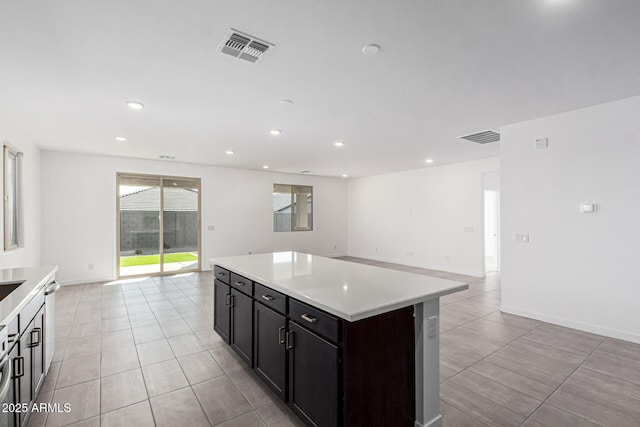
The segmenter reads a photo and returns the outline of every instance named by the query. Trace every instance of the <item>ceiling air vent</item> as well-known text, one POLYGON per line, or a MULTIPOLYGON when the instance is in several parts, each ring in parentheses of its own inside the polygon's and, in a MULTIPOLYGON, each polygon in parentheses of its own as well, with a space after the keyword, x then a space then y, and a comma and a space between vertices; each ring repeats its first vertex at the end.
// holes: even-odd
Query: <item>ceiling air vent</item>
POLYGON ((273 44, 263 41, 249 35, 233 29, 228 33, 225 37, 218 49, 221 52, 249 62, 254 63, 261 59, 268 50, 274 48, 273 44))
POLYGON ((487 130, 480 132, 476 133, 459 137, 459 138, 471 141, 476 143, 483 144, 500 141, 500 135, 497 131, 493 130, 487 130))

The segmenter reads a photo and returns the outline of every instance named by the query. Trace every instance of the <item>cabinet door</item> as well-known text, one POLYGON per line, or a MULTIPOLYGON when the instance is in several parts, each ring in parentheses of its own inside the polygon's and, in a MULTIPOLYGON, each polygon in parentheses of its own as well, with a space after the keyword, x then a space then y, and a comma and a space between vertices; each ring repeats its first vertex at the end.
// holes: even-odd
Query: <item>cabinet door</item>
POLYGON ((286 351, 285 346, 286 318, 273 310, 261 304, 256 302, 254 312, 254 359, 255 371, 260 378, 267 383, 280 398, 285 400, 286 380, 286 351))
MULTIPOLYGON (((19 339, 19 356, 17 362, 14 366, 17 370, 16 378, 17 380, 19 391, 19 399, 17 403, 29 405, 31 401, 32 395, 31 372, 32 374, 31 338, 33 334, 29 333, 33 330, 34 324, 32 320, 19 339)), ((25 421, 27 413, 21 411, 18 415, 19 421, 18 425, 22 425, 25 421)))
POLYGON ((38 392, 44 380, 45 361, 44 348, 44 313, 45 307, 43 306, 35 317, 33 328, 29 333, 30 334, 32 363, 31 367, 32 371, 31 379, 32 393, 32 400, 35 400, 38 392))
MULTIPOLYGON (((23 367, 19 352, 20 347, 19 343, 13 346, 9 354, 9 358, 11 359, 12 367, 12 388, 6 398, 6 403, 18 403, 20 400, 20 379, 22 378, 17 375, 20 374, 19 368, 23 367)), ((8 427, 13 427, 19 424, 19 413, 9 413, 7 418, 8 422, 8 427)))
POLYGON ((228 344, 230 341, 230 330, 231 325, 230 312, 230 286, 227 285, 218 280, 214 280, 214 329, 223 339, 228 344))
POLYGON ((287 347, 289 351, 289 403, 293 410, 308 424, 321 427, 330 426, 338 426, 340 417, 339 394, 340 355, 338 347, 293 322, 289 322, 289 332, 287 336, 287 347))
POLYGON ((231 295, 232 302, 231 307, 232 318, 231 325, 231 346, 247 363, 251 368, 253 365, 252 353, 253 341, 253 322, 252 318, 253 312, 253 299, 250 297, 232 288, 231 295))

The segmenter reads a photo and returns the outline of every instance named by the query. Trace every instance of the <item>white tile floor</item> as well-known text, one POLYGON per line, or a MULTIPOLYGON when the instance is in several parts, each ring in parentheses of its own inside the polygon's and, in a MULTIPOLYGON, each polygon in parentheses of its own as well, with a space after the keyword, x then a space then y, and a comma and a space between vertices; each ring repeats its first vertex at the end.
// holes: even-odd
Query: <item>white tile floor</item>
POLYGON ((56 293, 56 351, 53 364, 38 397, 38 402, 57 403, 70 403, 72 410, 68 413, 32 414, 29 426, 211 426, 301 426, 300 421, 253 374, 212 330, 213 294, 211 273, 205 272, 125 281, 121 283, 98 283, 64 287, 56 293))

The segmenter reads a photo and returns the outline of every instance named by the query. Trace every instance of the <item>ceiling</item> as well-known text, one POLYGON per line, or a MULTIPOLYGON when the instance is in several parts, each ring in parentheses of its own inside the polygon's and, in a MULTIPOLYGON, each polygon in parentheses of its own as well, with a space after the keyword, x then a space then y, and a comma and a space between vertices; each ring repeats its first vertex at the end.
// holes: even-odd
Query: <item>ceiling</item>
POLYGON ((297 173, 307 169, 314 175, 355 177, 426 167, 499 155, 499 143, 480 145, 456 138, 462 135, 640 94, 640 2, 629 0, 366 0, 260 0, 256 1, 78 0, 0 0, 0 117, 27 132, 42 149, 151 159, 175 155, 173 161, 262 170, 264 164, 274 171, 297 173), (216 51, 231 27, 275 44, 275 48, 254 65, 216 51), (383 47, 378 55, 363 55, 362 46, 373 43, 383 47), (134 112, 124 104, 127 99, 145 103, 145 109, 134 112), (271 136, 269 129, 282 129, 282 135, 271 136), (125 143, 114 142, 114 135, 128 138, 125 143), (341 149, 332 145, 337 139, 345 142, 341 149), (283 99, 293 100, 293 106, 281 105, 283 99))

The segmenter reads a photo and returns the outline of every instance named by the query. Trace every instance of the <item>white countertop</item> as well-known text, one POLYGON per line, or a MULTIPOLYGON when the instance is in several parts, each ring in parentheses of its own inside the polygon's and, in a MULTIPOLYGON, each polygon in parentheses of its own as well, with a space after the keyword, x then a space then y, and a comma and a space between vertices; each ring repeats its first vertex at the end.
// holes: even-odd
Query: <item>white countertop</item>
POLYGON ((349 321, 356 321, 436 298, 469 288, 467 284, 454 281, 313 255, 295 252, 278 252, 272 253, 212 258, 211 263, 220 266, 280 292, 349 321))
POLYGON ((16 268, 14 269, 0 269, 0 285, 24 281, 24 283, 17 288, 0 302, 0 326, 6 326, 9 322, 13 320, 22 309, 53 277, 58 270, 58 266, 44 266, 42 267, 16 268))

